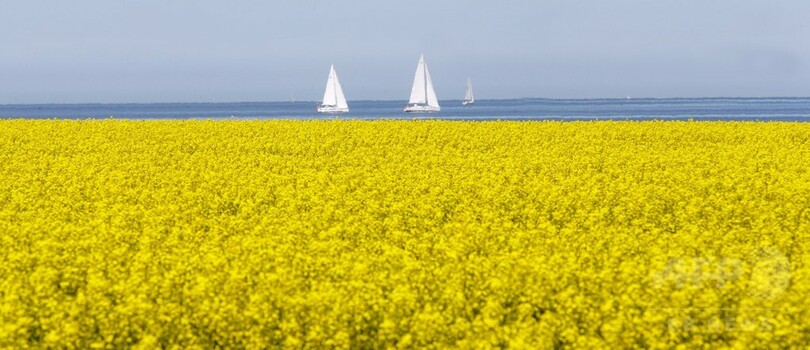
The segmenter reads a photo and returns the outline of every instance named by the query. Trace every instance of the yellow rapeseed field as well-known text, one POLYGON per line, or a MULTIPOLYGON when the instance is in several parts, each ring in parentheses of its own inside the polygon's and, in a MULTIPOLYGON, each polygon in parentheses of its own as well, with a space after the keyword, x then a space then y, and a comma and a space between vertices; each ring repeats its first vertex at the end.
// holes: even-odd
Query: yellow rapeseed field
POLYGON ((437 121, 60 121, 0 120, 0 348, 436 348, 762 348, 807 347, 810 342, 810 124, 741 122, 468 122, 437 121))

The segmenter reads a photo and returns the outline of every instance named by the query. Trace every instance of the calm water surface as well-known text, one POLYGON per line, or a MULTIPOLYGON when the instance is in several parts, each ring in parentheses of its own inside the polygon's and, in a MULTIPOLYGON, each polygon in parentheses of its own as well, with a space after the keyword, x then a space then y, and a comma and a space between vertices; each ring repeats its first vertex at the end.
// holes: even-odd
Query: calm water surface
MULTIPOLYGON (((349 101, 351 112, 336 117, 343 119, 413 119, 451 119, 474 120, 509 119, 526 120, 593 120, 597 119, 632 120, 667 119, 684 120, 692 118, 698 120, 777 120, 810 121, 810 98, 680 98, 676 99, 536 99, 480 100, 471 106, 461 106, 461 100, 441 100, 442 112, 430 114, 408 114, 401 111, 406 101, 349 101)), ((314 113, 317 102, 247 102, 243 103, 160 103, 138 104, 74 104, 0 105, 0 118, 66 118, 73 119, 96 118, 149 119, 232 118, 289 119, 329 119, 337 116, 314 113)))

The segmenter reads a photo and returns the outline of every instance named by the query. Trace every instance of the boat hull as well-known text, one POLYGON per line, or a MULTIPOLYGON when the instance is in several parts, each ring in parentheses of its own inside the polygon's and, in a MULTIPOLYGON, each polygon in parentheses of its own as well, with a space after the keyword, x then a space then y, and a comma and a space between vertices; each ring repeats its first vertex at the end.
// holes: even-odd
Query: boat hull
POLYGON ((471 105, 475 103, 472 101, 463 101, 462 104, 464 106, 471 105))
POLYGON ((427 113, 438 112, 440 111, 440 107, 436 106, 432 106, 416 104, 412 104, 414 105, 409 105, 405 106, 404 111, 404 112, 413 113, 427 113))
POLYGON ((343 108, 335 106, 326 106, 322 105, 317 107, 317 112, 320 113, 348 113, 350 109, 346 108, 343 108))

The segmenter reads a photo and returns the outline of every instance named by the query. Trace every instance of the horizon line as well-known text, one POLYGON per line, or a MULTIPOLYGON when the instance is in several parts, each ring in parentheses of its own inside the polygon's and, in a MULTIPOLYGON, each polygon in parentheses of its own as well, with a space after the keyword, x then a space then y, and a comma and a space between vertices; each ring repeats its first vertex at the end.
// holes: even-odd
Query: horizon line
MULTIPOLYGON (((810 99, 810 96, 759 96, 755 97, 745 96, 704 96, 702 97, 603 97, 579 98, 557 98, 535 97, 502 98, 480 99, 475 99, 478 101, 504 101, 527 100, 568 101, 611 100, 618 100, 622 101, 631 100, 676 100, 699 99, 749 99, 753 100, 776 99, 810 99)), ((277 100, 257 101, 215 101, 203 102, 199 101, 195 102, 184 101, 162 102, 48 102, 4 103, 0 103, 0 106, 52 105, 131 105, 164 104, 250 104, 273 103, 286 103, 290 104, 303 103, 318 103, 321 101, 315 100, 298 100, 294 101, 286 100, 277 100)), ((407 104, 407 99, 360 99, 358 100, 346 100, 356 102, 392 102, 403 101, 407 104)), ((439 101, 461 101, 464 99, 444 99, 439 101)))

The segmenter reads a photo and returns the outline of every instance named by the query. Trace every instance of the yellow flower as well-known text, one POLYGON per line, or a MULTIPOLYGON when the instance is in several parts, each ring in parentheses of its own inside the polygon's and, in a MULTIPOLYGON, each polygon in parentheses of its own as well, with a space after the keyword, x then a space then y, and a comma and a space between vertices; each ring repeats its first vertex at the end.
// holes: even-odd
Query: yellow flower
POLYGON ((719 122, 461 122, 439 121, 69 121, 1 120, 0 125, 0 348, 423 348, 716 348, 807 347, 810 260, 805 253, 810 237, 810 124, 719 122))

